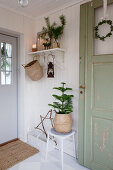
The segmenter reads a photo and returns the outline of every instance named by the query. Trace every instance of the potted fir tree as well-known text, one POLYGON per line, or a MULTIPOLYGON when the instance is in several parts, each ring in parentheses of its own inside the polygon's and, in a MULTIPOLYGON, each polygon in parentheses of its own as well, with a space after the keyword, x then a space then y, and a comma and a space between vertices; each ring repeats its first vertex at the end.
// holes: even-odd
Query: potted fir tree
POLYGON ((71 88, 66 88, 65 85, 67 83, 61 83, 62 85, 62 87, 56 87, 52 89, 56 89, 60 91, 61 93, 61 95, 55 95, 54 93, 53 97, 57 100, 59 101, 57 102, 53 102, 53 104, 50 104, 48 105, 53 107, 56 114, 55 113, 55 117, 53 121, 54 127, 54 129, 58 132, 63 133, 70 132, 72 128, 72 121, 71 114, 69 113, 73 112, 73 110, 72 99, 73 95, 69 95, 64 92, 68 91, 73 89, 71 88))

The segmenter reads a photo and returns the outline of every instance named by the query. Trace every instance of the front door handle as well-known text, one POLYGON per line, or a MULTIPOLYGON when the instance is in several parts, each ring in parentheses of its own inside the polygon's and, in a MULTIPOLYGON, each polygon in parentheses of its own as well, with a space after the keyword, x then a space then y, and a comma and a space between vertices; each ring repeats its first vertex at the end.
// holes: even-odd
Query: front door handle
POLYGON ((80 85, 81 90, 82 89, 85 89, 86 88, 85 85, 80 85))

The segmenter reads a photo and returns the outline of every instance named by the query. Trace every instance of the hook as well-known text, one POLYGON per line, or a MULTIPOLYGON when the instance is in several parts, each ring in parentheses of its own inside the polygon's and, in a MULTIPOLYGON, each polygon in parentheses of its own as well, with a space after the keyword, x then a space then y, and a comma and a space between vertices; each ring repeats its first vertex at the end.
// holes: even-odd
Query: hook
POLYGON ((55 55, 53 54, 52 53, 51 51, 50 54, 49 53, 47 57, 50 56, 52 56, 52 58, 55 58, 55 55))
POLYGON ((52 56, 53 62, 54 64, 55 55, 51 54, 53 53, 51 51, 49 55, 48 53, 47 59, 49 56, 52 56))
POLYGON ((34 61, 35 59, 36 58, 41 56, 38 54, 34 56, 33 59, 34 61))
POLYGON ((36 54, 33 58, 34 61, 37 56, 36 54))
POLYGON ((45 61, 45 52, 43 52, 44 56, 44 63, 45 61))

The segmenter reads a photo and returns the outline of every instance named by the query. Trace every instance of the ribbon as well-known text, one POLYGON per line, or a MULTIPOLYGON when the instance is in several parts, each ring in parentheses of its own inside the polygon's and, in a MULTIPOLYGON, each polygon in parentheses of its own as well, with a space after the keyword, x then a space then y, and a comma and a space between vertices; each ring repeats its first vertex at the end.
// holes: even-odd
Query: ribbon
POLYGON ((107 0, 103 0, 103 5, 104 15, 103 19, 106 19, 107 17, 107 0))

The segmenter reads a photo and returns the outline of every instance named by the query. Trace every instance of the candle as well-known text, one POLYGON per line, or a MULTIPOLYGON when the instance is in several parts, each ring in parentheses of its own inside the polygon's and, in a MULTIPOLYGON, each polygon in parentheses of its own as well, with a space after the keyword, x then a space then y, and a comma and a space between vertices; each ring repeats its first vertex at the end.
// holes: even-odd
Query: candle
POLYGON ((36 44, 33 44, 32 47, 32 52, 36 52, 37 51, 36 44))
POLYGON ((32 48, 36 48, 36 44, 34 44, 33 43, 32 48))

